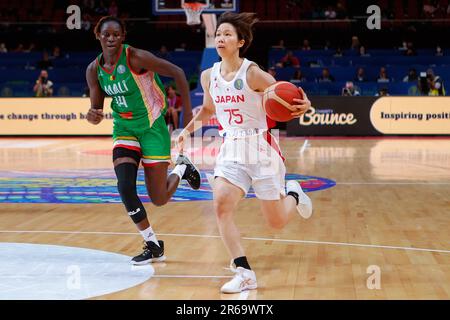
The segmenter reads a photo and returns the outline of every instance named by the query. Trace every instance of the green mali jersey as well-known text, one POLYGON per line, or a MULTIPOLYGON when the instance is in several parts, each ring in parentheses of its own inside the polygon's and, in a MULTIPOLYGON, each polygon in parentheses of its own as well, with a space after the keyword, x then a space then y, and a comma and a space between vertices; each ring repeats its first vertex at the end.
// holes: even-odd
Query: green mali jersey
POLYGON ((113 70, 107 70, 102 67, 102 53, 97 58, 97 74, 100 85, 103 91, 109 96, 113 98, 111 106, 115 123, 127 126, 132 125, 146 126, 151 127, 155 121, 161 114, 165 114, 167 107, 167 102, 163 84, 156 73, 149 71, 139 75, 130 68, 128 57, 129 53, 129 46, 124 44, 113 70))

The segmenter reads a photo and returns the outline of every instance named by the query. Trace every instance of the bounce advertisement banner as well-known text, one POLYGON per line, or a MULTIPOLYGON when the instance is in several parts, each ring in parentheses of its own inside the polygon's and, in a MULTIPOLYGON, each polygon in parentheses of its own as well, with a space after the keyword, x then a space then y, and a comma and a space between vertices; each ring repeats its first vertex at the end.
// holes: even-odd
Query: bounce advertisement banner
POLYGON ((104 119, 97 125, 92 125, 85 119, 90 106, 90 98, 33 98, 0 98, 0 135, 111 135, 113 126, 112 115, 110 107, 111 99, 106 97, 104 104, 104 119))

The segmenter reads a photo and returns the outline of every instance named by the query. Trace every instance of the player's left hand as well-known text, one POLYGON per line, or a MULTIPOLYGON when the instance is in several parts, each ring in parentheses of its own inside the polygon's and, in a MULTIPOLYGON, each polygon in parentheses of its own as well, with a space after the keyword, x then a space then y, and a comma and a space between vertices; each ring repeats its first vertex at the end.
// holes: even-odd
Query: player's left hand
POLYGON ((311 103, 306 94, 300 86, 299 89, 302 93, 303 99, 294 99, 292 100, 298 104, 292 104, 291 106, 291 110, 294 111, 290 114, 294 117, 299 117, 305 113, 307 111, 308 111, 311 106, 311 103))
POLYGON ((184 149, 186 140, 190 138, 190 134, 187 130, 183 129, 180 133, 176 139, 176 148, 178 149, 178 153, 183 154, 184 149))

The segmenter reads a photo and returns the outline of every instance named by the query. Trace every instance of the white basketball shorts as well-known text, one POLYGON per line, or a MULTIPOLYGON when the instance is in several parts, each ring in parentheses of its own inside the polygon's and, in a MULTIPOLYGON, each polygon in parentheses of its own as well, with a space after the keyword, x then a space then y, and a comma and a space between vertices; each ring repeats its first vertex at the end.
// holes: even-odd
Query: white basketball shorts
POLYGON ((214 177, 222 177, 243 190, 246 195, 252 186, 257 198, 263 200, 277 200, 285 195, 285 175, 286 171, 284 163, 284 159, 281 154, 277 141, 267 131, 262 134, 240 138, 225 137, 224 142, 221 147, 216 162, 214 173, 214 177))

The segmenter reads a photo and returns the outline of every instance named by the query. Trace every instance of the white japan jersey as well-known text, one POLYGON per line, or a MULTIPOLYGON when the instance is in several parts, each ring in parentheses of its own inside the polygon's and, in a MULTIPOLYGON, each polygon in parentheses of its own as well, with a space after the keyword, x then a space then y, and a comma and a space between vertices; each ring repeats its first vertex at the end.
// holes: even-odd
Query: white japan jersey
POLYGON ((248 86, 246 78, 248 68, 254 62, 244 59, 243 63, 232 81, 227 81, 221 76, 220 72, 221 62, 217 62, 212 66, 209 91, 213 100, 216 110, 216 114, 220 125, 219 132, 220 136, 239 135, 244 136, 257 134, 263 132, 268 129, 267 120, 262 104, 262 93, 255 92, 248 86))

